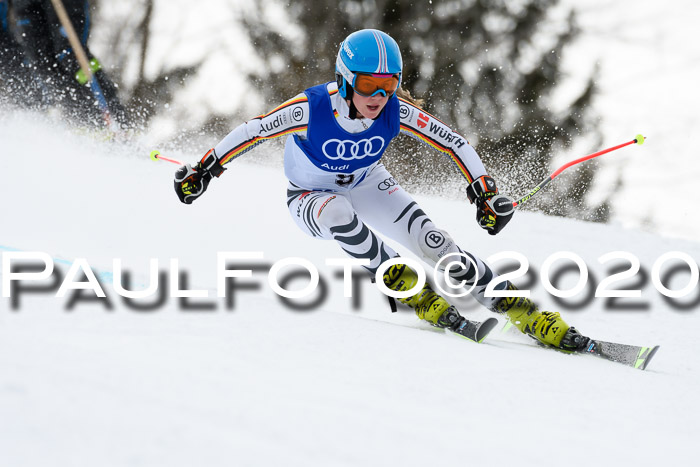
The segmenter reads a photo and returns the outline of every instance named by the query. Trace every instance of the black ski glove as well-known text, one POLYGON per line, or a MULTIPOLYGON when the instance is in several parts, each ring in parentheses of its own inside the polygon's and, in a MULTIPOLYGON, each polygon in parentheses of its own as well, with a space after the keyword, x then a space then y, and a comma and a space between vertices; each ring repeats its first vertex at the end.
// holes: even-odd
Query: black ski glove
POLYGON ((513 216, 514 212, 513 200, 507 196, 498 194, 498 189, 494 180, 490 176, 486 175, 477 179, 467 187, 466 192, 469 199, 472 204, 476 204, 477 208, 476 219, 482 229, 487 230, 490 235, 495 235, 500 232, 513 216))
POLYGON ((204 156, 198 164, 193 168, 189 163, 181 167, 175 172, 174 185, 175 191, 180 201, 186 204, 190 204, 205 192, 209 183, 213 177, 219 177, 225 170, 218 159, 213 149, 210 149, 204 156))

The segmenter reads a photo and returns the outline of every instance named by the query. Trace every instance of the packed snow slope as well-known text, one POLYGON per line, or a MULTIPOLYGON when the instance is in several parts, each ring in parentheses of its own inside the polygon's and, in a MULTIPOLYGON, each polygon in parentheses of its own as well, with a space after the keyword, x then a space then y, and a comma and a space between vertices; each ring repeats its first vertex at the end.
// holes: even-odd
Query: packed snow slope
MULTIPOLYGON (((699 433, 697 396, 700 364, 697 348, 699 287, 682 266, 663 283, 671 290, 691 286, 688 296, 666 301, 653 284, 654 264, 672 250, 700 260, 700 245, 618 228, 519 212, 504 232, 492 238, 476 226, 469 203, 415 196, 429 216, 468 250, 484 258, 503 252, 517 252, 528 257, 533 275, 515 281, 529 287, 541 307, 559 311, 583 333, 605 340, 662 347, 646 372, 589 357, 568 355, 536 347, 522 336, 496 331, 480 346, 420 323, 408 309, 391 314, 385 298, 357 271, 355 304, 344 296, 340 268, 324 264, 326 259, 344 257, 335 243, 314 240, 296 229, 286 209, 283 171, 237 160, 194 206, 180 205, 172 189, 173 164, 150 161, 148 139, 130 143, 102 142, 31 115, 7 114, 0 117, 0 169, 3 174, 0 250, 6 263, 13 253, 42 252, 57 268, 46 281, 20 281, 11 298, 0 298, 0 458, 6 466, 187 466, 274 465, 299 466, 418 465, 690 465, 699 433), (267 282, 269 265, 290 257, 304 258, 317 267, 327 288, 319 303, 302 312, 282 302, 267 282), (166 283, 158 283, 164 299, 123 300, 112 285, 114 259, 119 259, 132 278, 130 289, 143 290, 150 284, 149 259, 167 274, 171 258, 178 261, 181 288, 209 295, 184 301, 171 297, 166 283), (563 250, 576 255, 587 264, 589 287, 574 297, 558 300, 546 291, 540 274, 548 257, 563 250), (642 271, 610 288, 641 289, 641 297, 609 301, 589 295, 617 263, 599 263, 602 254, 623 250, 639 258, 642 271), (263 261, 236 261, 230 270, 257 263, 251 278, 239 278, 226 298, 217 298, 217 252, 263 252, 263 261), (80 257, 97 276, 107 298, 96 299, 93 290, 68 290, 64 298, 56 297, 58 285, 91 286, 82 275, 68 281, 68 269, 80 257)), ((554 283, 562 290, 575 286, 579 273, 566 269, 554 283)), ((489 316, 469 300, 456 302, 472 320, 489 316)), ((300 289, 309 281, 306 275, 289 281, 287 289, 300 289)), ((191 162, 200 155, 175 151, 166 155, 191 162)), ((660 265, 667 271, 675 267, 671 260, 660 265)), ((263 146, 247 156, 251 160, 267 147, 263 146)))

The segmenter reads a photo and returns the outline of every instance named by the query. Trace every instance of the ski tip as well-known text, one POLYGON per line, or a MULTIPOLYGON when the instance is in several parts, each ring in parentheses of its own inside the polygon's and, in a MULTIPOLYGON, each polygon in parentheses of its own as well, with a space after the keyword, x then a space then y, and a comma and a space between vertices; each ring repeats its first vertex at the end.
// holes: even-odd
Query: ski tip
POLYGON ((659 350, 660 346, 657 345, 652 348, 651 349, 647 354, 643 360, 638 367, 639 369, 644 370, 646 369, 651 360, 657 352, 659 350))
POLYGON ((480 325, 477 331, 476 337, 478 343, 481 343, 488 335, 498 324, 498 320, 494 317, 489 318, 480 325))
POLYGON ((449 328, 453 333, 463 338, 476 343, 481 343, 494 328, 498 324, 498 320, 495 318, 489 318, 482 322, 481 322, 464 319, 457 328, 449 328))

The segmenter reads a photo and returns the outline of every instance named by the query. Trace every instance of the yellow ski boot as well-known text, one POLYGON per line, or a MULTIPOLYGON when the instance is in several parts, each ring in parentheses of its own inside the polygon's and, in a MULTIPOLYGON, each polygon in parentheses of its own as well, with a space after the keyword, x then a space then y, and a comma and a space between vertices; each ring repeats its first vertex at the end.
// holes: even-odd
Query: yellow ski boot
MULTIPOLYGON (((414 309, 419 318, 427 321, 437 327, 446 328, 472 341, 481 342, 498 322, 494 317, 482 322, 470 321, 460 315, 456 308, 452 306, 441 296, 434 291, 426 281, 420 292, 407 298, 400 298, 399 301, 414 309)), ((389 267, 383 275, 383 280, 386 287, 394 291, 403 292, 411 289, 417 284, 418 278, 417 273, 404 264, 397 264, 389 267)))
MULTIPOLYGON (((573 328, 566 324, 558 312, 540 312, 537 307, 530 299, 523 297, 503 297, 495 305, 493 311, 505 314, 513 325, 517 327, 521 332, 531 336, 543 344, 565 350, 576 350, 582 343, 578 337, 582 336, 573 328)), ((518 290, 515 286, 509 283, 507 290, 518 290)))
MULTIPOLYGON (((459 316, 455 309, 442 297, 433 291, 430 285, 426 282, 421 291, 411 297, 396 299, 415 310, 419 318, 427 321, 434 325, 441 327, 449 327, 459 316), (454 313, 450 313, 442 320, 443 316, 451 307, 454 313)), ((385 272, 383 276, 384 284, 391 290, 399 292, 403 292, 412 288, 417 284, 418 278, 417 273, 405 264, 397 264, 389 267, 385 272)))

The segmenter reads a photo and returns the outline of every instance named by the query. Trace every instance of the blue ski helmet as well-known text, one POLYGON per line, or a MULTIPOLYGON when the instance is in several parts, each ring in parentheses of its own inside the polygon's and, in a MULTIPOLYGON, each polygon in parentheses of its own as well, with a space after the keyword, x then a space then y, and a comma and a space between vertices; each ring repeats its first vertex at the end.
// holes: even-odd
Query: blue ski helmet
POLYGON ((398 45, 394 39, 384 32, 374 29, 363 29, 350 34, 341 44, 337 55, 335 72, 340 95, 344 98, 350 99, 352 95, 352 87, 355 81, 356 73, 397 74, 401 83, 402 59, 398 45))

